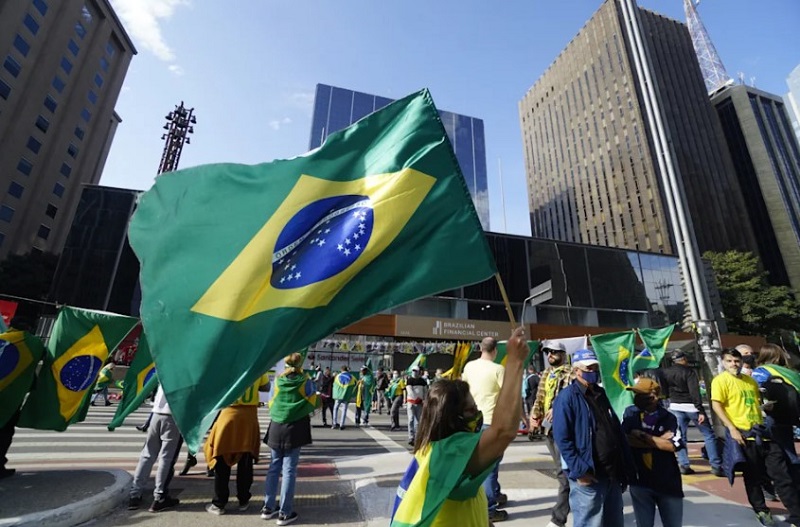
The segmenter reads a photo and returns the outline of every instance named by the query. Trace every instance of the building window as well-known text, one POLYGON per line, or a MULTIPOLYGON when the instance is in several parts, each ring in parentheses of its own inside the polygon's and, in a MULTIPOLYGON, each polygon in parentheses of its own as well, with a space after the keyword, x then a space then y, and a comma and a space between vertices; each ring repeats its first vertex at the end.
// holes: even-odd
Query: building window
POLYGON ((54 194, 59 197, 62 197, 65 189, 65 187, 59 183, 56 183, 53 190, 53 194, 54 194))
POLYGON ((52 86, 59 94, 62 93, 65 87, 65 83, 64 82, 60 77, 56 76, 52 82, 52 86))
POLYGON ((81 118, 88 124, 91 118, 91 113, 87 110, 89 109, 84 108, 81 113, 81 118))
POLYGON ((0 220, 11 223, 15 210, 12 208, 5 205, 1 205, 0 208, 0 220))
POLYGON ((46 108, 51 112, 55 112, 56 109, 58 104, 55 99, 51 96, 47 95, 43 103, 46 108))
POLYGON ((14 44, 15 49, 17 49, 23 57, 27 56, 30 50, 30 46, 18 33, 15 37, 14 44))
POLYGON ((8 194, 16 198, 21 198, 24 190, 23 186, 17 183, 12 181, 10 185, 8 190, 8 194))
POLYGON ((80 127, 76 126, 74 132, 74 134, 77 138, 81 140, 83 139, 85 135, 85 131, 80 127))
POLYGON ((100 74, 96 74, 94 78, 94 81, 96 85, 98 88, 102 87, 103 83, 104 82, 102 77, 100 74))
POLYGON ((116 51, 116 48, 112 42, 113 41, 109 41, 106 46, 106 53, 109 57, 113 57, 116 51))
POLYGON ((46 209, 46 215, 51 218, 55 218, 58 210, 53 204, 48 204, 47 208, 46 209))
POLYGON ((88 94, 88 98, 89 102, 93 105, 97 103, 98 97, 96 93, 92 90, 89 90, 88 94))
POLYGON ((4 69, 10 73, 13 77, 17 77, 21 71, 21 65, 10 55, 6 57, 4 64, 4 69))
POLYGON ((51 229, 48 227, 44 225, 40 225, 39 230, 38 228, 37 236, 42 239, 47 240, 49 236, 51 229))
POLYGON ((75 25, 75 31, 78 36, 82 39, 85 37, 87 32, 84 26, 79 22, 78 21, 75 25))
POLYGON ((73 54, 73 56, 77 57, 79 51, 79 47, 76 42, 72 39, 68 42, 68 47, 69 51, 73 54))
POLYGON ((107 59, 105 57, 101 57, 100 60, 100 65, 102 70, 106 72, 108 72, 109 67, 109 63, 107 59))
POLYGON ((1 80, 0 81, 0 97, 7 100, 10 95, 11 91, 11 87, 7 84, 1 80))
POLYGON ((31 162, 25 158, 21 158, 17 166, 17 170, 23 174, 29 176, 32 170, 33 166, 31 162))
POLYGON ((45 133, 48 131, 49 126, 50 122, 46 119, 41 115, 40 114, 37 118, 36 123, 36 127, 45 133))
POLYGON ((36 35, 38 32, 40 26, 36 21, 30 14, 26 14, 23 22, 26 28, 30 31, 32 35, 36 35))
POLYGON ((72 143, 70 143, 68 147, 67 152, 72 158, 76 158, 76 157, 78 153, 78 148, 72 143))
POLYGON ((36 139, 32 137, 29 137, 29 138, 26 145, 28 149, 37 154, 40 150, 42 145, 41 142, 36 139))
POLYGON ((33 4, 35 8, 39 11, 42 16, 45 16, 48 9, 48 7, 44 0, 33 0, 33 4))
POLYGON ((71 62, 65 57, 63 57, 60 63, 60 65, 62 69, 65 73, 69 75, 71 71, 73 66, 71 62))
POLYGON ((60 168, 60 172, 64 177, 69 178, 69 177, 71 173, 71 166, 63 162, 60 168))

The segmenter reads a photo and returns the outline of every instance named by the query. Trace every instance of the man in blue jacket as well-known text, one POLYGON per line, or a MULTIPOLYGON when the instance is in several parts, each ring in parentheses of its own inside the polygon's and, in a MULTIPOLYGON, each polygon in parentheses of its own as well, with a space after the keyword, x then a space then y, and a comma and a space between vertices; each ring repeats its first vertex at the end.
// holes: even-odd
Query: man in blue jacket
POLYGON ((613 410, 604 390, 597 385, 600 379, 599 366, 595 353, 586 349, 576 351, 572 358, 576 378, 571 385, 560 392, 553 405, 553 432, 555 441, 561 454, 562 466, 568 478, 570 489, 569 503, 573 514, 573 523, 582 527, 624 527, 622 493, 627 486, 626 461, 630 456, 628 445, 622 432, 620 422, 613 410))

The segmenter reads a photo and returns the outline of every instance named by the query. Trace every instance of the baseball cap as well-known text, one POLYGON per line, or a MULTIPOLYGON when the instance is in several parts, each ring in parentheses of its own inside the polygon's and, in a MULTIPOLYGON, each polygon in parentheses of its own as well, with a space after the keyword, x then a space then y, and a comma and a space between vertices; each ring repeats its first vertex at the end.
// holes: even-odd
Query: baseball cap
POLYGON ((596 355, 592 350, 584 349, 579 349, 573 354, 572 358, 572 362, 574 366, 578 366, 587 367, 593 365, 599 364, 596 355))
POLYGON ((418 365, 414 365, 411 369, 413 371, 420 371, 420 367, 418 365))
POLYGON ((672 360, 678 360, 684 358, 686 358, 686 355, 684 351, 680 350, 676 350, 672 352, 670 356, 672 360))
POLYGON ((647 395, 652 394, 660 395, 660 386, 658 382, 652 379, 644 377, 639 377, 633 386, 626 387, 626 390, 628 390, 638 394, 643 394, 647 395))
POLYGON ((546 340, 542 345, 543 349, 550 350, 554 352, 566 352, 566 347, 562 342, 556 341, 546 340))

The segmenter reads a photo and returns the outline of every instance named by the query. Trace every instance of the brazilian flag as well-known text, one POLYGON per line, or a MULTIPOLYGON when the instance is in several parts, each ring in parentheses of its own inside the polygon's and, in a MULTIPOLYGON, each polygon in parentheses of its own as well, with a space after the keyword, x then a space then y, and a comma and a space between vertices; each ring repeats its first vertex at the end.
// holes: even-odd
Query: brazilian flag
POLYGON ((129 240, 141 263, 142 320, 172 413, 190 446, 197 449, 204 433, 202 417, 228 405, 280 358, 375 313, 446 290, 483 281, 497 271, 466 184, 437 111, 427 89, 389 105, 328 138, 322 147, 297 157, 258 165, 220 164, 201 166, 161 175, 150 190, 142 195, 129 227, 129 240))
POLYGON ((147 397, 156 389, 158 382, 155 366, 145 334, 141 332, 135 355, 123 382, 123 397, 112 420, 107 427, 111 432, 121 425, 127 416, 141 406, 147 397))
POLYGON ((453 525, 458 525, 458 502, 472 498, 483 492, 482 484, 492 469, 492 464, 480 475, 473 477, 465 474, 466 467, 481 437, 479 433, 459 432, 444 439, 431 443, 421 450, 416 452, 401 480, 395 499, 390 523, 390 527, 426 527, 432 525, 447 500, 454 502, 450 509, 456 521, 453 525))
POLYGON ((629 371, 629 364, 635 348, 635 331, 612 333, 590 337, 592 346, 598 359, 603 387, 617 416, 621 420, 625 409, 633 403, 633 393, 625 388, 633 384, 629 371))
POLYGON ((374 377, 370 371, 358 380, 356 388, 356 407, 363 407, 364 404, 371 404, 376 387, 376 382, 374 377))
POLYGON ((272 421, 283 423, 292 423, 310 414, 321 404, 313 381, 307 374, 299 375, 290 375, 288 371, 278 377, 275 382, 275 392, 269 403, 270 417, 272 421))
POLYGON ((350 401, 354 397, 357 380, 354 374, 348 371, 343 371, 336 375, 335 375, 333 384, 332 395, 333 399, 336 400, 350 401))
POLYGON ((111 353, 138 322, 135 318, 103 312, 64 307, 59 313, 53 328, 36 388, 31 393, 23 408, 18 426, 37 429, 63 431, 71 424, 84 420, 88 410, 91 392, 102 366, 111 353))
POLYGON ((674 324, 663 328, 655 329, 639 329, 639 334, 646 347, 644 351, 631 360, 630 365, 630 371, 633 376, 640 370, 658 368, 665 354, 669 340, 675 328, 674 324))
MULTIPOLYGON (((494 362, 503 366, 505 366, 507 359, 507 341, 499 341, 497 344, 497 353, 494 362)), ((539 346, 539 341, 527 341, 529 351, 523 364, 526 367, 532 360, 539 346)))
POLYGON ((37 365, 41 359, 44 349, 42 342, 35 336, 27 332, 13 329, 0 333, 0 426, 4 426, 12 415, 18 410, 25 396, 31 388, 37 365))
POLYGON ((406 375, 412 375, 412 369, 416 366, 422 369, 425 369, 427 364, 427 356, 422 353, 420 353, 406 370, 406 375))
POLYGON ((446 379, 460 379, 465 365, 470 354, 473 348, 472 344, 468 342, 458 343, 455 348, 454 353, 453 366, 448 370, 442 374, 442 377, 446 379))

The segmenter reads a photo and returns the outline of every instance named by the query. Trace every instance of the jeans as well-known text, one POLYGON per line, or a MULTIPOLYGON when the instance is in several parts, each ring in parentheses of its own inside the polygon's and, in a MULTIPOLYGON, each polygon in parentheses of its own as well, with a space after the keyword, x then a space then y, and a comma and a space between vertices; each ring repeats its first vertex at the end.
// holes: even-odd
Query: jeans
POLYGON ((630 486, 630 490, 637 527, 653 527, 655 518, 655 512, 657 506, 663 527, 681 527, 683 515, 683 498, 661 494, 647 487, 639 486, 630 486))
POLYGON ((355 413, 355 419, 356 425, 360 425, 362 420, 363 415, 363 422, 365 425, 368 424, 371 407, 369 402, 365 402, 363 408, 357 406, 355 413))
POLYGON ((285 516, 289 516, 293 511, 293 501, 297 471, 297 467, 300 453, 300 447, 289 450, 279 450, 271 449, 271 461, 267 472, 265 490, 265 506, 271 510, 275 510, 276 504, 276 496, 278 485, 278 480, 281 476, 280 501, 280 512, 285 516))
MULTIPOLYGON (((488 506, 488 510, 490 515, 498 508, 497 497, 501 490, 498 478, 499 474, 499 466, 502 460, 502 455, 495 464, 492 470, 484 481, 483 486, 487 498, 488 506)), ((488 429, 490 425, 484 423, 482 430, 488 429)))
POLYGON ((557 479, 559 483, 559 487, 555 505, 552 510, 551 517, 551 522, 562 527, 566 525, 570 509, 569 499, 570 495, 570 490, 568 478, 562 469, 561 458, 558 448, 551 433, 546 436, 546 443, 551 456, 558 472, 557 479))
MULTIPOLYGON (((212 503, 218 507, 224 508, 228 501, 229 497, 229 486, 231 471, 231 467, 226 464, 223 456, 217 456, 214 471, 215 476, 214 483, 214 496, 212 503)), ((237 490, 237 497, 240 504, 244 504, 248 503, 251 497, 250 488, 253 481, 253 457, 248 453, 242 455, 237 465, 237 474, 236 478, 237 490)))
POLYGON ((746 460, 746 464, 743 471, 745 489, 747 493, 749 503, 755 512, 768 512, 761 485, 767 476, 771 479, 783 505, 789 512, 787 523, 800 524, 800 496, 798 496, 798 489, 794 487, 785 455, 779 445, 772 441, 762 441, 760 445, 751 440, 747 440, 743 450, 746 460))
POLYGON ((167 414, 153 414, 153 419, 148 431, 147 437, 138 462, 130 492, 130 498, 141 498, 144 488, 156 459, 158 459, 158 467, 155 478, 154 498, 159 501, 168 495, 168 487, 174 473, 174 465, 176 461, 183 441, 179 430, 172 416, 167 414))
POLYGON ((417 427, 421 416, 422 408, 422 404, 414 404, 408 403, 407 407, 408 425, 408 435, 409 441, 414 441, 416 436, 417 427))
POLYGON ((106 385, 99 391, 93 394, 92 398, 91 399, 91 403, 94 403, 101 394, 104 398, 104 403, 109 403, 108 394, 109 396, 109 390, 108 385, 106 385))
POLYGON ((573 518, 573 525, 583 527, 624 527, 623 505, 621 488, 618 482, 605 478, 601 478, 593 484, 584 486, 571 479, 569 480, 570 492, 569 500, 573 518))
MULTIPOLYGON (((717 469, 721 469, 722 461, 716 440, 716 436, 707 419, 703 424, 698 424, 697 427, 703 435, 706 449, 711 467, 717 469)), ((684 440, 686 440, 688 431, 688 425, 691 420, 697 420, 698 416, 698 412, 687 412, 668 410, 677 418, 679 429, 684 440)), ((686 467, 690 465, 688 454, 688 447, 677 451, 678 464, 682 467, 686 467)))
POLYGON ((333 425, 339 424, 341 428, 345 428, 346 415, 349 405, 349 401, 340 400, 336 400, 334 405, 333 418, 333 425), (341 419, 339 417, 341 409, 341 419))
POLYGON ((403 397, 399 396, 395 396, 393 400, 391 406, 391 411, 390 415, 391 419, 391 428, 400 428, 400 422, 399 417, 401 406, 402 408, 403 397))

